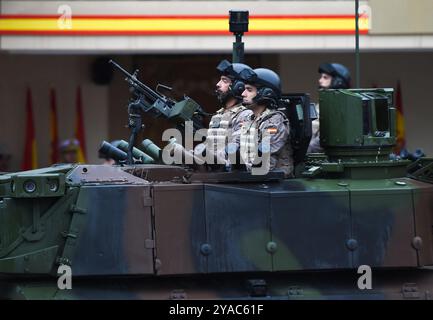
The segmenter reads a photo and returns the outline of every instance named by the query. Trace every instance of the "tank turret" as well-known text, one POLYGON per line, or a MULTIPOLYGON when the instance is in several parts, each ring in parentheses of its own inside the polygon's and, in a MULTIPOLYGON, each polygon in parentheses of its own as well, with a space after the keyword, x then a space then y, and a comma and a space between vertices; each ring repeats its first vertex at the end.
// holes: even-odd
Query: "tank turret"
POLYGON ((396 142, 396 111, 393 100, 393 89, 339 89, 335 90, 320 90, 320 142, 325 151, 325 155, 310 155, 308 161, 310 165, 309 170, 304 172, 304 176, 324 176, 337 178, 371 179, 400 177, 405 176, 406 168, 410 161, 390 157, 396 142))
MULTIPOLYGON (((251 175, 248 171, 214 172, 200 171, 188 166, 163 164, 163 150, 149 140, 144 140, 138 147, 160 164, 125 164, 127 153, 104 141, 102 151, 116 158, 121 165, 67 165, 0 175, 0 298, 125 298, 166 299, 179 296, 195 298, 314 298, 406 298, 408 289, 402 289, 408 283, 417 283, 423 292, 433 291, 433 272, 422 269, 433 264, 433 209, 432 159, 419 156, 410 161, 390 156, 395 140, 395 117, 391 89, 366 89, 362 90, 332 90, 320 92, 321 139, 325 154, 308 154, 304 171, 295 179, 285 179, 282 172, 270 172, 266 175, 251 175), (360 266, 371 268, 376 281, 371 291, 359 290, 354 279, 360 266), (57 279, 64 268, 70 268, 73 290, 59 290, 57 279), (409 176, 405 171, 409 163, 409 176)), ((305 152, 312 129, 308 120, 309 100, 303 94, 286 95, 286 111, 290 116, 298 160, 305 152)), ((186 151, 172 139, 164 150, 179 151, 186 162, 186 151)), ((137 149, 133 158, 143 158, 143 152, 137 149)), ((123 149, 130 149, 125 141, 123 149)))

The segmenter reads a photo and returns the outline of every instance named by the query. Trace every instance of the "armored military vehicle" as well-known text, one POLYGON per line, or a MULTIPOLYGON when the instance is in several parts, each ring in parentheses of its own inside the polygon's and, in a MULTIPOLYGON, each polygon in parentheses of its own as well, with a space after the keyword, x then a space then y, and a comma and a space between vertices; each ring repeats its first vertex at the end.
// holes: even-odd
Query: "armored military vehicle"
MULTIPOLYGON (((129 141, 117 141, 115 146, 103 141, 100 151, 118 162, 115 166, 80 164, 56 165, 48 168, 0 175, 0 299, 421 299, 432 299, 433 284, 433 159, 409 154, 406 160, 391 153, 396 141, 396 113, 392 89, 325 90, 320 92, 321 145, 326 152, 319 154, 306 154, 311 135, 312 110, 308 94, 283 95, 280 109, 289 117, 296 172, 294 179, 285 179, 283 172, 273 171, 263 175, 254 175, 240 167, 212 171, 199 169, 197 165, 169 165, 162 157, 164 151, 180 151, 184 162, 194 157, 173 139, 162 149, 148 140, 136 145, 137 133, 142 129, 140 111, 172 119, 179 128, 185 128, 185 120, 192 120, 192 129, 198 129, 205 111, 188 96, 178 103, 141 84, 136 72, 132 74, 115 64, 125 74, 134 94, 128 107, 130 134, 129 141)), ((245 30, 245 14, 235 14, 239 24, 229 22, 236 36, 234 60, 244 55, 240 37, 245 30)))
POLYGON ((285 110, 290 118, 298 168, 296 179, 287 179, 278 171, 256 176, 241 170, 226 172, 199 172, 188 166, 161 164, 159 149, 148 141, 138 147, 155 160, 155 164, 91 165, 58 165, 43 169, 0 175, 0 297, 4 299, 110 298, 153 299, 261 298, 266 299, 334 298, 341 299, 391 299, 406 298, 431 299, 433 284, 433 245, 433 159, 424 157, 410 160, 389 156, 395 141, 395 112, 392 89, 361 89, 357 90, 328 90, 320 92, 321 143, 325 150, 324 154, 305 154, 311 132, 308 95, 291 95, 286 97, 285 110), (68 288, 68 281, 62 282, 67 275, 72 275, 68 288))

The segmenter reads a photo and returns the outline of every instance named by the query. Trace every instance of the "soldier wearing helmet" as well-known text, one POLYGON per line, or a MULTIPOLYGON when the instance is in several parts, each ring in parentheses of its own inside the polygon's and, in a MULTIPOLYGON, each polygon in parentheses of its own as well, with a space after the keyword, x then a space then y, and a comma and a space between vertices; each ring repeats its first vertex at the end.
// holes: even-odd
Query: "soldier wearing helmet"
MULTIPOLYGON (((319 89, 346 89, 350 88, 351 84, 351 78, 349 70, 345 66, 341 64, 335 63, 323 63, 319 66, 318 71, 321 77, 318 79, 319 85, 319 89)), ((324 152, 320 144, 320 132, 319 128, 320 126, 319 119, 317 119, 312 122, 312 137, 307 152, 311 153, 324 152)), ((316 111, 319 115, 319 107, 316 103, 316 111)))
POLYGON ((78 153, 80 145, 79 141, 76 139, 66 139, 60 143, 59 148, 61 159, 61 163, 77 163, 78 161, 78 153))
POLYGON ((345 66, 341 64, 335 63, 322 63, 319 67, 318 71, 320 75, 319 82, 319 89, 346 89, 350 88, 351 78, 349 70, 345 66))
POLYGON ((293 153, 290 141, 290 129, 289 122, 286 116, 283 112, 277 110, 281 93, 281 84, 279 76, 272 70, 263 68, 259 68, 252 71, 244 71, 241 75, 246 81, 244 92, 242 94, 244 106, 253 111, 248 120, 243 126, 241 132, 241 141, 240 145, 242 158, 246 164, 247 168, 251 169, 258 164, 261 158, 261 166, 266 168, 265 173, 270 170, 279 169, 284 171, 286 177, 291 177, 293 173, 293 153), (268 154, 267 160, 263 155, 268 154))
POLYGON ((241 124, 253 113, 242 105, 242 99, 241 95, 244 89, 244 83, 238 74, 244 70, 252 70, 249 66, 241 63, 231 63, 226 60, 222 60, 216 68, 220 73, 220 78, 216 85, 215 93, 221 107, 211 119, 207 133, 206 142, 197 146, 195 150, 195 154, 203 155, 207 152, 224 161, 228 161, 227 151, 230 144, 234 144, 239 140, 241 124))

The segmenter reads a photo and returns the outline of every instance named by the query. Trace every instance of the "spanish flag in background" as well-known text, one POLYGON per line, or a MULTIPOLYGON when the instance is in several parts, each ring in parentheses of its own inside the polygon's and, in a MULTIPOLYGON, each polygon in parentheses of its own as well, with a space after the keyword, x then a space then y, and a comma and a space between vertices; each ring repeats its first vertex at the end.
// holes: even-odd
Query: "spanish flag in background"
POLYGON ((34 122, 32 104, 32 97, 30 88, 28 86, 26 94, 26 121, 25 128, 26 128, 24 153, 21 166, 21 170, 29 170, 38 168, 37 159, 37 154, 36 139, 34 122))
POLYGON ((396 125, 397 132, 397 138, 396 145, 394 151, 396 154, 400 154, 400 152, 404 149, 405 149, 406 144, 405 135, 405 130, 404 115, 403 111, 402 94, 400 82, 399 80, 397 84, 396 96, 396 100, 395 105, 396 103, 397 119, 396 118, 397 126, 396 125))
POLYGON ((77 88, 76 97, 76 118, 75 133, 75 137, 79 142, 79 148, 78 152, 77 161, 80 163, 86 163, 86 148, 85 139, 84 120, 82 106, 82 105, 81 89, 79 85, 77 88))
POLYGON ((59 149, 58 126, 57 117, 56 96, 55 89, 51 87, 50 92, 50 145, 51 143, 50 158, 51 164, 54 164, 59 162, 59 149))

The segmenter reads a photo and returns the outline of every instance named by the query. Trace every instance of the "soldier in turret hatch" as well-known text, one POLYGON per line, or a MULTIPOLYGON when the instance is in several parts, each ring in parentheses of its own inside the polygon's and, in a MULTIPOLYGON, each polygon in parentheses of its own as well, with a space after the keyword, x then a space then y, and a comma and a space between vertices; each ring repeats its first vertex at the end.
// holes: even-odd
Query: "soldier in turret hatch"
POLYGON ((60 157, 61 157, 60 163, 77 163, 78 161, 78 155, 80 144, 78 140, 73 138, 71 139, 67 139, 61 142, 59 146, 60 157))
POLYGON ((281 96, 281 84, 279 76, 272 70, 263 68, 259 68, 252 71, 246 71, 241 74, 246 81, 244 93, 242 93, 243 101, 243 105, 253 112, 243 126, 241 130, 240 149, 241 156, 247 167, 254 175, 254 170, 256 169, 257 174, 265 174, 269 171, 276 169, 282 170, 286 177, 293 177, 293 152, 290 141, 290 128, 289 121, 284 113, 277 110, 278 106, 278 102, 281 96), (257 168, 261 168, 260 172, 257 168))
MULTIPOLYGON (((207 133, 206 141, 195 148, 195 153, 203 155, 206 153, 215 155, 214 163, 225 164, 229 164, 228 155, 228 149, 231 144, 239 144, 240 127, 253 112, 242 105, 242 99, 241 94, 244 90, 245 86, 239 75, 241 71, 247 69, 252 70, 249 66, 241 63, 231 63, 226 60, 222 60, 216 68, 220 73, 220 79, 216 85, 215 92, 221 107, 211 119, 207 133), (226 163, 220 163, 221 159, 226 163)), ((208 155, 206 158, 211 159, 208 155)))
MULTIPOLYGON (((319 85, 319 89, 349 89, 351 85, 351 78, 349 70, 345 66, 341 64, 335 63, 322 63, 319 67, 318 71, 321 77, 318 79, 319 85)), ((309 153, 313 153, 324 152, 320 145, 320 132, 319 125, 320 127, 319 119, 317 119, 312 122, 312 137, 307 152, 309 153)), ((316 112, 319 116, 319 106, 320 105, 316 104, 316 112)))

